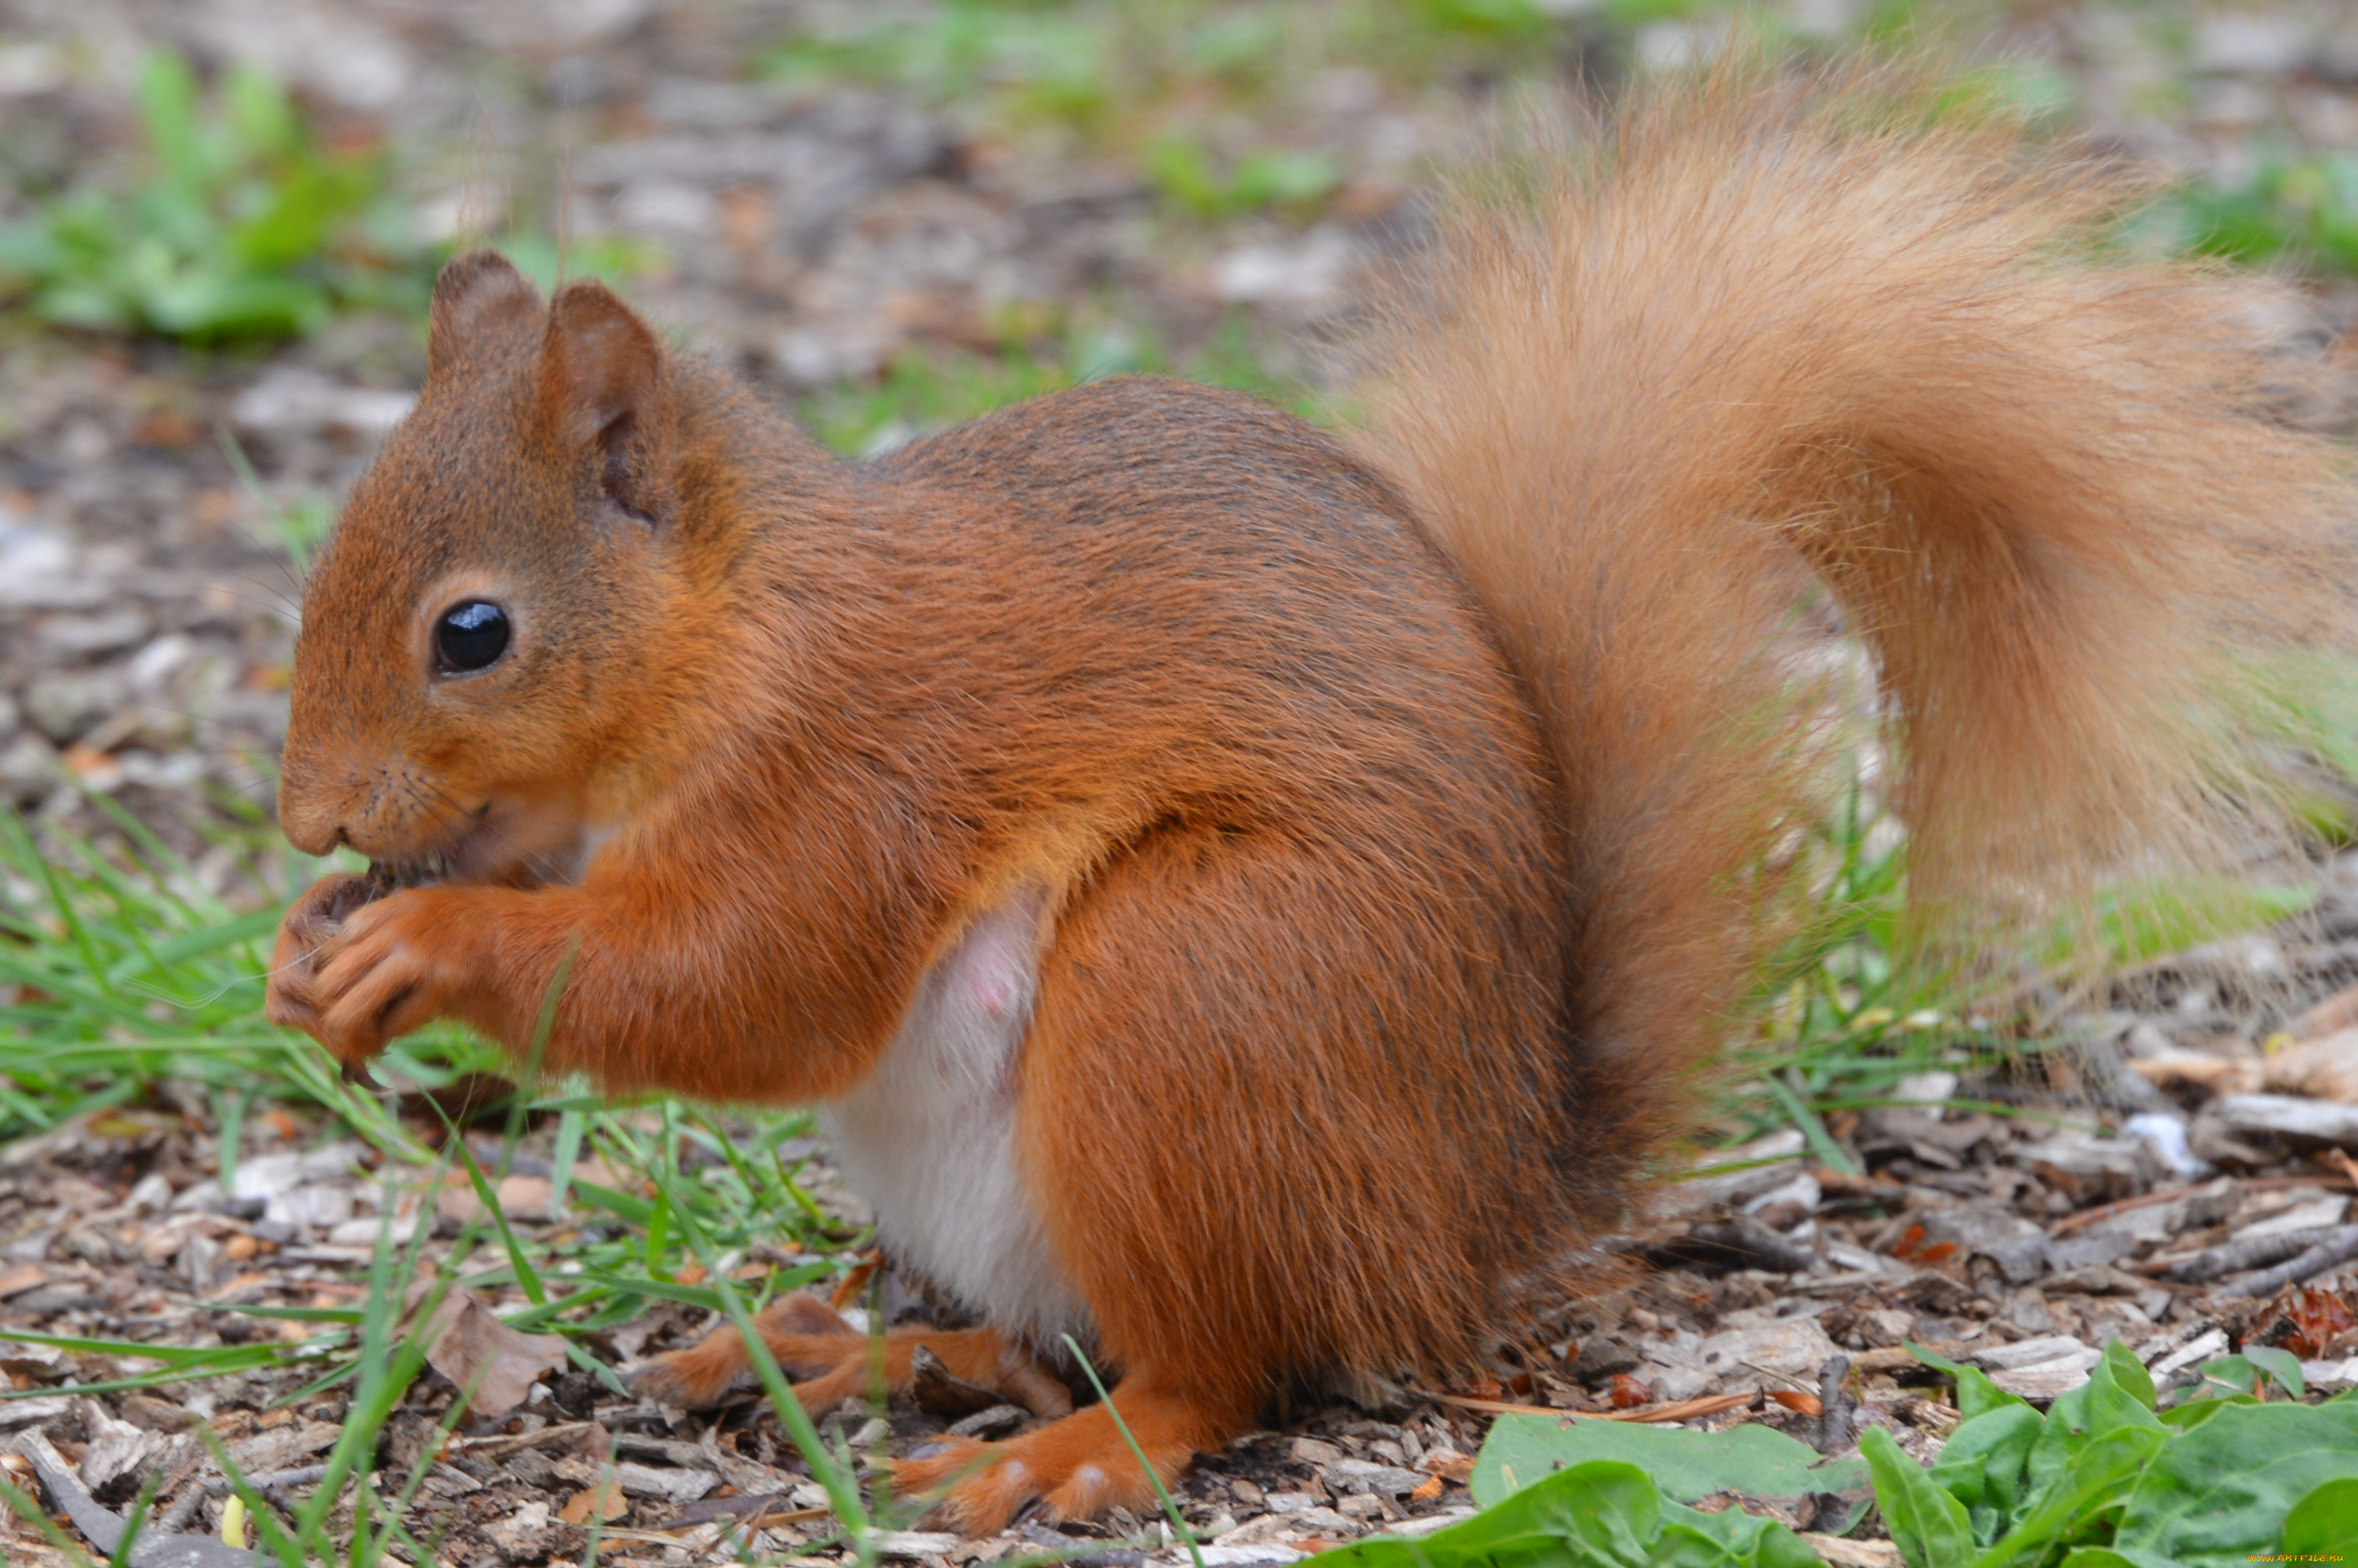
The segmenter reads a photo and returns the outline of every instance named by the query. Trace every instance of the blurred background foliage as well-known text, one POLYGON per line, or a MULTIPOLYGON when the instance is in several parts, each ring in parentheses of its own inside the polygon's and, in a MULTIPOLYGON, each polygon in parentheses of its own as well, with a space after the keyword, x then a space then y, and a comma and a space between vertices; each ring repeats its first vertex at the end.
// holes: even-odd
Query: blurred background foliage
MULTIPOLYGON (((2045 135, 2144 119, 2170 127, 2171 179, 2135 233, 2139 243, 2285 271, 2323 297, 2358 278, 2358 125, 2340 143, 2277 100, 2225 118, 2215 110, 2221 59, 2255 48, 2235 9, 2152 0, 2102 10, 2118 57, 2143 62, 2128 87, 2017 46, 2043 11, 2027 3, 1803 0, 1766 7, 1703 0, 914 0, 810 10, 741 56, 744 84, 790 95, 868 91, 950 119, 969 159, 1020 158, 1105 171, 1147 194, 1153 246, 1178 276, 1251 242, 1293 243, 1328 231, 1384 235, 1413 223, 1413 185, 1523 103, 1604 95, 1634 75, 1693 68, 1740 27, 1821 58, 1864 46, 1929 47, 1957 59, 1956 96, 2027 111, 2045 135)), ((562 199, 518 204, 488 236, 433 217, 427 153, 359 120, 325 115, 251 63, 202 72, 168 48, 138 63, 126 135, 48 172, 13 167, 16 200, 0 220, 0 291, 14 330, 252 358, 291 351, 354 316, 391 320, 416 343, 434 269, 456 246, 491 237, 546 286, 585 272, 631 285, 671 265, 665 240, 619 227, 568 232, 562 199)), ((35 1125, 165 1074, 229 1092, 243 1081, 340 1107, 346 1098, 303 1045, 260 1025, 249 977, 267 946, 268 913, 199 895, 183 862, 125 817, 98 840, 45 846, 10 819, 0 863, 38 896, 1 910, 0 982, 16 987, 0 1019, 22 1050, 0 1052, 0 1119, 35 1125)), ((1184 334, 1111 287, 1068 298, 1005 298, 961 331, 912 336, 875 362, 795 392, 804 419, 838 450, 865 456, 1003 404, 1110 373, 1167 371, 1244 388, 1319 418, 1338 416, 1283 315, 1232 306, 1184 334)), ((1934 977, 1893 962, 1905 881, 1899 850, 1866 801, 1823 828, 1812 935, 1767 979, 1756 1076, 1737 1096, 1753 1124, 1870 1096, 1924 1061, 1985 1055, 1996 1035, 1934 977)), ((2217 926, 2265 924, 2299 894, 2256 886, 2127 893, 2093 926, 2108 959, 2132 963, 2217 926)), ((2312 762, 2320 842, 2347 839, 2356 687, 2338 669, 2285 680, 2285 743, 2312 762)), ((254 884, 282 897, 288 863, 265 823, 230 811, 205 829, 255 858, 254 884)), ((420 1080, 494 1065, 454 1030, 414 1046, 403 1067, 420 1080)), ((314 533, 328 503, 315 495, 298 503, 314 533)), ((2087 957, 2044 954, 2059 970, 2087 957)))
MULTIPOLYGON (((1675 70, 1704 59, 1736 25, 1808 54, 1868 46, 1935 48, 1964 60, 1959 91, 2029 107, 2057 131, 2080 122, 2081 82, 2051 63, 1986 44, 2035 8, 2023 5, 1823 0, 1770 7, 1725 0, 934 0, 927 4, 850 8, 784 31, 743 63, 750 80, 817 92, 862 84, 952 116, 970 137, 1017 143, 1038 154, 1119 166, 1150 189, 1173 230, 1216 228, 1255 217, 1301 224, 1377 214, 1398 196, 1358 147, 1334 143, 1339 97, 1446 100, 1461 130, 1491 109, 1548 93, 1604 92, 1633 71, 1675 70)), ((129 146, 96 154, 49 189, 29 181, 19 213, 0 225, 0 287, 17 310, 54 328, 159 335, 196 345, 302 338, 344 310, 421 311, 432 269, 449 249, 402 199, 406 148, 352 136, 324 139, 300 104, 261 70, 236 65, 202 83, 183 57, 152 53, 136 73, 136 134, 129 146)), ((2358 151, 2306 146, 2288 126, 2263 124, 2229 156, 2182 171, 2145 232, 2167 246, 2321 276, 2358 276, 2358 151)), ((623 278, 663 264, 662 245, 627 235, 556 237, 560 213, 498 237, 533 271, 552 279, 561 269, 623 278)), ((2145 90, 2164 114, 2195 90, 2204 10, 2147 0, 2116 10, 2123 26, 2180 73, 2145 90)))

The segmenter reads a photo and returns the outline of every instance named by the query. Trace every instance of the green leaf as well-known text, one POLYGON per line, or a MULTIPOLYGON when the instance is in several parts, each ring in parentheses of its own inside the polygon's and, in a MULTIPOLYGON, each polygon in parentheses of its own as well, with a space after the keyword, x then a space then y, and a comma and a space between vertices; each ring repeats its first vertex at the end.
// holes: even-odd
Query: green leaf
POLYGON ((2298 1358, 2281 1347, 2246 1346, 2243 1353, 2244 1359, 2273 1379, 2296 1399, 2305 1398, 2305 1383, 2298 1358))
POLYGON ((2325 1483, 2308 1493, 2295 1506, 2286 1520, 2279 1552, 2282 1556, 2346 1557, 2358 1552, 2358 1478, 2344 1478, 2325 1483))
POLYGON ((2158 1425, 2152 1428, 2121 1427, 2075 1452, 2071 1465, 2029 1502, 2016 1525, 1976 1559, 1977 1568, 2002 1568, 2006 1564, 2043 1562, 2050 1546, 2094 1530, 2108 1534, 2109 1516, 2125 1506, 2142 1472, 2167 1440, 2158 1425))
POLYGON ((143 128, 148 146, 176 180, 190 186, 203 179, 202 139, 196 115, 197 85, 194 74, 182 56, 164 49, 150 53, 141 63, 136 86, 143 128))
POLYGON ((2123 1388, 2115 1358, 2109 1353, 2091 1369, 2089 1382, 2055 1399, 2028 1462, 2028 1476, 2034 1496, 2030 1507, 2095 1444, 2117 1431, 2132 1430, 2158 1434, 2164 1430, 2150 1406, 2153 1390, 2149 1376, 2123 1347, 2120 1356, 2135 1367, 2135 1389, 2123 1388))
POLYGON ((2158 1417, 2165 1425, 2180 1432, 2190 1431, 2223 1410, 2239 1403, 2251 1404, 2259 1402, 2247 1394, 2219 1398, 2193 1397, 2189 1401, 2158 1412, 2158 1417))
POLYGON ((2127 1346, 2115 1338, 2107 1343, 2103 1352, 2103 1366, 2115 1386, 2138 1401, 2148 1412, 2157 1407, 2157 1392, 2148 1370, 2127 1346))
POLYGON ((2255 1397, 2265 1375, 2256 1365, 2240 1354, 2209 1359, 2196 1369, 2202 1382, 2185 1397, 2191 1399, 2215 1398, 2225 1392, 2255 1397))
POLYGON ((1988 1546, 2013 1526, 2033 1492, 2028 1477, 2028 1457, 2045 1424, 2042 1416, 2025 1402, 2015 1400, 1966 1420, 1952 1433, 1931 1470, 1932 1480, 1963 1504, 1976 1543, 1988 1546))
POLYGON ((1573 1466, 1519 1490, 1473 1519, 1419 1541, 1375 1539, 1324 1555, 1321 1563, 1336 1568, 1816 1568, 1817 1558, 1798 1537, 1779 1523, 1732 1509, 1711 1515, 1664 1499, 1645 1470, 1631 1465, 1598 1460, 1573 1466))
POLYGON ((1819 1557, 1799 1537, 1772 1519, 1759 1518, 1733 1508, 1710 1515, 1666 1501, 1662 1529, 1650 1548, 1650 1568, 1823 1568, 1819 1557))
POLYGON ((1553 1473, 1591 1462, 1612 1461, 1636 1465, 1647 1471, 1665 1496, 1688 1504, 1725 1491, 1759 1498, 1792 1499, 1814 1493, 1865 1493, 1870 1486, 1866 1464, 1856 1458, 1827 1462, 1807 1444, 1760 1424, 1742 1424, 1719 1433, 1622 1422, 1509 1415, 1496 1421, 1477 1457, 1470 1486, 1475 1501, 1486 1507, 1553 1473))
POLYGON ((1964 1508, 1899 1448, 1887 1429, 1870 1426, 1860 1441, 1860 1450, 1870 1466, 1874 1487, 1886 1525, 1908 1568, 1957 1568, 1972 1560, 1974 1544, 1964 1508))
POLYGON ((2060 1568, 2180 1568, 2178 1564, 2140 1553, 2125 1553, 2113 1547, 2080 1547, 2073 1550, 2061 1560, 2060 1568))
POLYGON ((2295 1504, 2329 1481, 2358 1478, 2358 1406, 2331 1404, 2310 1406, 2288 1402, 2228 1402, 2197 1426, 2167 1440, 2131 1493, 2114 1543, 2121 1551, 2175 1560, 2190 1568, 2243 1563, 2253 1554, 2273 1552, 2295 1504))

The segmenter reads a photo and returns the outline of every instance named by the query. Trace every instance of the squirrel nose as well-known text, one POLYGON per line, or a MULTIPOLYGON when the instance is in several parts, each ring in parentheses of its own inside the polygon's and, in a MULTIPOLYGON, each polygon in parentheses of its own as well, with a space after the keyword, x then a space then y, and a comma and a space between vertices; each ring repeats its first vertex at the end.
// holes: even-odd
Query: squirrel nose
POLYGON ((287 839, 300 851, 316 858, 323 858, 349 841, 348 829, 333 808, 318 803, 312 792, 297 780, 282 775, 278 805, 279 824, 287 839))

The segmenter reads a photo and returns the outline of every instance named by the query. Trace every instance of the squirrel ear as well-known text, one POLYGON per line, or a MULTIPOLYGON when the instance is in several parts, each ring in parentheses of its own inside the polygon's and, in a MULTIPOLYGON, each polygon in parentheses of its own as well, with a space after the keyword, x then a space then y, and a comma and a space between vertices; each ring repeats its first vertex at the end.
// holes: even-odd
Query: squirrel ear
POLYGON ((480 250, 456 256, 442 268, 435 286, 429 312, 428 379, 438 378, 458 366, 482 340, 536 319, 545 308, 536 287, 497 252, 480 250))
POLYGON ((633 515, 652 524, 663 514, 665 490, 660 470, 658 404, 663 360, 661 344, 648 326, 603 284, 583 279, 560 288, 551 308, 543 351, 542 394, 554 433, 568 445, 591 447, 600 464, 602 487, 610 499, 633 515))

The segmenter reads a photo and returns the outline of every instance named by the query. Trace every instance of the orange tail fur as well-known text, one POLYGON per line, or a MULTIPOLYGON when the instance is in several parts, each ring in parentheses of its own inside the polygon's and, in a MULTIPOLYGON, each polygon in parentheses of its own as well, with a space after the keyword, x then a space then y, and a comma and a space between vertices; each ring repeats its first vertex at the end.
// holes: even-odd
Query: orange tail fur
POLYGON ((2272 423, 2260 405, 2274 364, 2253 329, 2255 284, 2187 265, 2108 263, 2090 237, 2138 192, 2082 155, 2038 150, 2007 128, 1944 121, 1867 72, 1795 82, 1742 64, 1638 98, 1595 141, 1509 164, 1511 193, 1462 189, 1445 207, 1427 265, 1399 282, 1376 337, 1369 451, 1405 483, 1433 534, 1484 600, 1533 695, 1563 775, 1585 1037, 1597 1044, 1596 1083, 1640 1127, 1670 1113, 1663 1070, 1705 1059, 1774 934, 1750 876, 1764 844, 1825 789, 1825 708, 1793 675, 1794 611, 1822 588, 1872 652, 1897 777, 1886 798, 1910 831, 1910 890, 1952 913, 2031 914, 2026 888, 2071 892, 2108 873, 2215 850, 2230 818, 2267 797, 2238 718, 2239 661, 2269 643, 2317 633, 2346 574, 2331 532, 2352 514, 2342 461, 2328 442, 2272 423))

